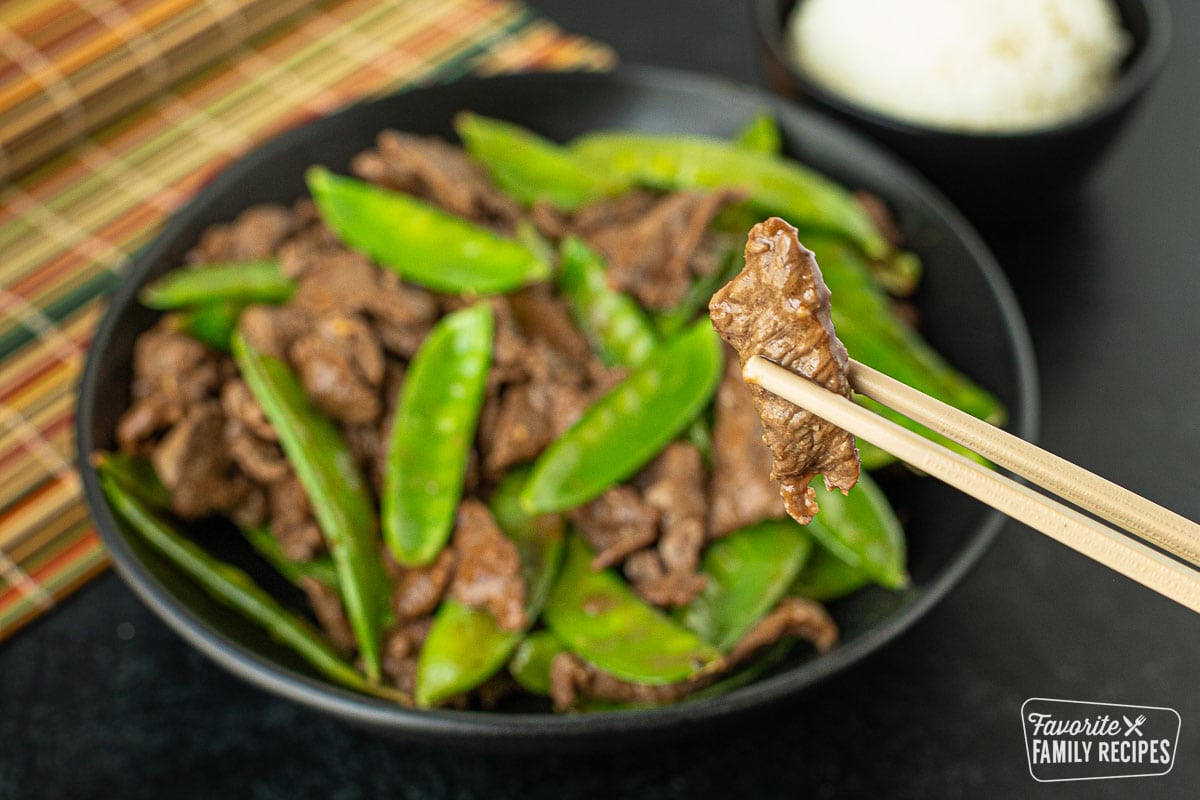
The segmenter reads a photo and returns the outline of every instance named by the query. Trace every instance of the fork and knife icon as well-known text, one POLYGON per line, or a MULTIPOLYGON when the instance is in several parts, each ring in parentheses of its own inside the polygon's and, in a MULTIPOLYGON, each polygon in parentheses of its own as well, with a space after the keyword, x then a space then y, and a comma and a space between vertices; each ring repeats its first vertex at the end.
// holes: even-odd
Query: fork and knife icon
POLYGON ((1122 718, 1127 727, 1124 733, 1125 738, 1136 732, 1139 737, 1144 735, 1140 729, 1141 726, 1147 719, 1145 715, 1139 715, 1136 720, 1131 721, 1127 716, 1122 715, 1122 718))

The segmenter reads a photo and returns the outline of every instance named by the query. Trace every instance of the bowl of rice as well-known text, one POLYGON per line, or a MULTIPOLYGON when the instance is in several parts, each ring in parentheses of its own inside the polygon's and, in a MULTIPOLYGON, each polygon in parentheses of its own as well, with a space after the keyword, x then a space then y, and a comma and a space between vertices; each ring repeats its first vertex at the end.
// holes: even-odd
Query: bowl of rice
POLYGON ((854 125, 901 155, 962 204, 973 210, 1020 212, 1070 195, 1098 162, 1160 70, 1168 48, 1170 19, 1164 0, 792 0, 756 0, 756 23, 769 82, 777 92, 799 98, 854 125))

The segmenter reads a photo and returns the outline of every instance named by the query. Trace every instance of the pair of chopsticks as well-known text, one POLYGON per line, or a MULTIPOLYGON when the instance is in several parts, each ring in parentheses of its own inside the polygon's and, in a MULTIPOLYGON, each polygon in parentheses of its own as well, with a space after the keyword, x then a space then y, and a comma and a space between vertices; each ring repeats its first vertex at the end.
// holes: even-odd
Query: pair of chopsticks
MULTIPOLYGON (((743 371, 744 379, 889 452, 904 461, 1063 544, 1189 608, 1200 613, 1200 573, 1174 559, 1036 491, 894 423, 758 355, 748 360, 743 371)), ((1200 566, 1200 525, 1000 429, 975 418, 852 359, 848 378, 854 391, 867 396, 1047 490, 1194 565, 1200 566)))

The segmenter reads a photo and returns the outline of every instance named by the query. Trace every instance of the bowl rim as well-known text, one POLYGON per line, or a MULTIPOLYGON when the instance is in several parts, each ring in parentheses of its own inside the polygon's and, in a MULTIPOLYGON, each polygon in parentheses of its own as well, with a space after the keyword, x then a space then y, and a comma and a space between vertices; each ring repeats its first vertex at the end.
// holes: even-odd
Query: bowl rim
MULTIPOLYGON (((921 124, 888 115, 826 88, 806 75, 792 60, 785 43, 787 22, 780 24, 774 19, 781 0, 755 0, 753 7, 754 22, 759 40, 768 50, 773 58, 802 89, 803 93, 838 112, 892 132, 912 136, 942 136, 999 143, 1069 135, 1083 131, 1135 101, 1162 69, 1169 51, 1172 37, 1172 18, 1166 0, 1134 0, 1145 12, 1147 20, 1147 38, 1130 63, 1122 71, 1105 99, 1082 114, 1063 121, 1015 131, 979 131, 921 124)), ((787 15, 800 3, 806 0, 787 0, 792 3, 787 15)))
MULTIPOLYGON (((638 711, 610 711, 576 715, 412 709, 363 695, 291 670, 227 638, 178 600, 138 559, 126 542, 104 496, 90 458, 95 445, 92 435, 101 353, 108 349, 122 317, 149 272, 188 224, 188 219, 210 196, 222 194, 245 178, 263 160, 303 139, 311 122, 283 132, 226 166, 183 207, 174 213, 152 243, 136 254, 119 287, 114 291, 88 351, 81 380, 75 428, 78 463, 88 508, 120 577, 160 619, 213 661, 247 682, 292 701, 366 727, 413 739, 480 744, 501 748, 515 741, 565 745, 621 734, 660 733, 687 723, 728 718, 795 694, 856 663, 908 629, 946 595, 982 557, 1006 519, 998 512, 989 512, 964 545, 916 599, 900 608, 878 625, 830 653, 718 697, 638 711)), ((1032 441, 1037 436, 1039 403, 1036 363, 1028 330, 1010 283, 978 234, 941 194, 908 167, 855 132, 765 90, 717 76, 663 67, 623 65, 610 72, 530 73, 458 80, 487 83, 498 91, 520 90, 537 81, 605 81, 630 87, 699 92, 712 96, 733 92, 777 113, 832 132, 877 157, 930 207, 931 214, 960 240, 987 283, 1013 347, 1017 398, 1014 418, 1019 420, 1018 435, 1032 441)), ((364 103, 354 103, 321 119, 351 114, 364 103)), ((410 89, 404 94, 443 91, 444 84, 410 89)), ((369 102, 387 102, 393 95, 369 102)))

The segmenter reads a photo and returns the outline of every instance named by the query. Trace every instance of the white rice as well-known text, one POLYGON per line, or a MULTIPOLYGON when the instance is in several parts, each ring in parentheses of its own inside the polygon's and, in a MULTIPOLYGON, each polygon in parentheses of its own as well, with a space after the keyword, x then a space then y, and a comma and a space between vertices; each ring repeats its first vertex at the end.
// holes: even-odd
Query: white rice
POLYGON ((1130 43, 1110 0, 801 0, 790 22, 790 46, 797 65, 817 83, 861 105, 907 121, 941 128, 993 132, 1024 130, 1051 125, 1078 116, 1099 103, 1109 91, 1130 43))

